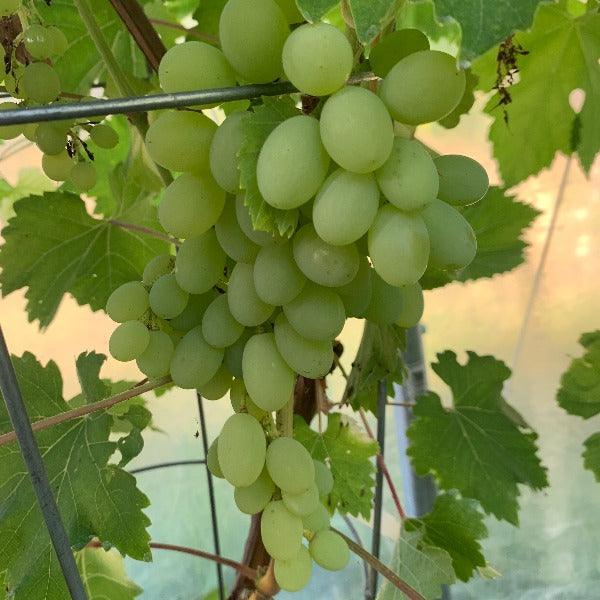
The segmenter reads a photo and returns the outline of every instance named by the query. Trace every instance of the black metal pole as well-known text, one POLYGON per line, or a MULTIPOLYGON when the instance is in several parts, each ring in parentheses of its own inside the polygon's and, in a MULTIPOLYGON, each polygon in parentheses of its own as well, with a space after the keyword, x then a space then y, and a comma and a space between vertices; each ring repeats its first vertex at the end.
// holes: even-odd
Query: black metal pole
POLYGON ((15 431, 22 455, 30 476, 34 490, 67 586, 72 600, 88 600, 74 557, 73 552, 51 489, 40 452, 35 439, 22 397, 3 333, 0 326, 0 386, 8 412, 15 431))
MULTIPOLYGON (((221 555, 215 496, 212 475, 207 466, 206 468, 207 480, 211 515, 214 550, 215 554, 221 555)), ((203 406, 203 401, 201 395, 197 392, 197 399, 200 421, 200 425, 205 462, 208 455, 209 446, 203 406)), ((217 577, 219 596, 219 600, 225 600, 225 591, 222 566, 220 563, 216 563, 217 577)))

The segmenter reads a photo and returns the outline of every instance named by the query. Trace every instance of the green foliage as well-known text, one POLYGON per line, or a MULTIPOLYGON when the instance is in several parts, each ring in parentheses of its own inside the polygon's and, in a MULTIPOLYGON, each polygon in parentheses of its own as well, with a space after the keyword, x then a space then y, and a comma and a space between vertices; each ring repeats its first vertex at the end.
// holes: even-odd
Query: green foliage
POLYGON ((419 399, 414 411, 415 419, 407 432, 411 443, 408 451, 417 474, 434 473, 442 489, 458 489, 463 496, 478 500, 485 511, 514 524, 518 524, 518 508, 519 484, 538 490, 548 486, 546 471, 537 455, 536 434, 527 427, 517 424, 506 411, 502 393, 503 384, 510 375, 510 371, 504 363, 490 356, 480 356, 473 352, 468 352, 468 362, 464 365, 458 363, 455 352, 447 351, 438 355, 438 362, 432 365, 433 370, 451 389, 453 396, 452 408, 443 408, 439 395, 430 392, 419 399))
POLYGON ((200 0, 197 8, 193 15, 195 20, 198 22, 198 27, 201 32, 213 36, 218 36, 219 32, 219 21, 221 12, 227 1, 228 0, 214 0, 208 1, 204 0, 200 0))
POLYGON ((41 194, 44 192, 53 190, 55 186, 39 169, 29 168, 24 168, 19 173, 16 184, 13 186, 3 179, 0 179, 0 220, 6 221, 14 215, 13 206, 14 202, 20 198, 34 194, 41 194))
POLYGON ((600 432, 598 432, 593 434, 584 441, 584 450, 583 454, 584 462, 584 467, 592 472, 595 476, 596 480, 600 482, 600 432))
POLYGON ((368 520, 372 506, 375 468, 371 460, 378 452, 378 444, 361 431, 350 417, 332 412, 328 417, 326 430, 321 434, 311 429, 301 417, 296 416, 294 422, 294 437, 303 444, 315 459, 323 461, 328 460, 331 471, 334 477, 334 487, 327 501, 331 510, 337 509, 343 514, 361 515, 368 520))
MULTIPOLYGON (((65 293, 71 293, 80 304, 89 304, 94 311, 103 308, 110 293, 123 282, 140 279, 145 264, 155 255, 166 251, 166 243, 145 235, 113 226, 109 222, 92 218, 86 211, 85 203, 79 197, 69 193, 54 192, 22 199, 14 204, 15 215, 3 230, 5 242, 0 251, 1 283, 3 296, 23 287, 28 287, 26 295, 29 320, 39 319, 41 328, 47 326, 52 320, 65 293)), ((156 209, 150 205, 145 194, 131 197, 122 196, 116 215, 122 221, 156 228, 156 209)))
POLYGON ((358 39, 365 44, 369 44, 391 20, 392 14, 399 4, 398 0, 348 0, 358 39))
POLYGON ((330 10, 339 4, 339 0, 296 0, 300 11, 307 21, 311 22, 315 22, 319 20, 330 10))
MULTIPOLYGON (((134 477, 111 463, 110 459, 117 447, 116 442, 110 440, 112 417, 106 411, 79 418, 40 432, 36 436, 44 461, 46 470, 69 538, 74 548, 81 548, 94 538, 98 538, 104 545, 116 547, 122 554, 141 560, 150 560, 149 537, 146 529, 150 522, 142 511, 148 504, 148 499, 136 486, 134 477)), ((3 466, 3 476, 0 485, 0 538, 3 542, 0 552, 0 572, 6 571, 5 582, 10 596, 16 600, 62 600, 69 595, 38 506, 34 492, 17 443, 0 446, 0 461, 3 466)), ((70 409, 62 397, 62 379, 56 364, 50 361, 44 368, 29 352, 20 357, 13 357, 13 363, 28 412, 32 420, 48 417, 70 409)), ((3 401, 0 405, 0 429, 3 433, 12 429, 3 401)))

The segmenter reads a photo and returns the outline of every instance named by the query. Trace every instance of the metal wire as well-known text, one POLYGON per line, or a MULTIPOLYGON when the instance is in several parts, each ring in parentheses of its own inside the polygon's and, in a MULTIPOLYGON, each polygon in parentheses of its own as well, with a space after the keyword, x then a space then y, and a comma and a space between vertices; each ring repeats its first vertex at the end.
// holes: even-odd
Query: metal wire
POLYGON ((202 465, 206 464, 206 460, 198 459, 188 460, 174 461, 154 464, 132 469, 128 471, 131 474, 138 474, 144 472, 179 466, 198 465, 202 465))
POLYGON ((44 519, 68 589, 73 600, 87 600, 87 595, 74 559, 73 552, 48 480, 43 461, 32 430, 31 425, 23 400, 1 327, 0 328, 0 386, 8 412, 16 434, 22 456, 30 476, 36 497, 44 519))

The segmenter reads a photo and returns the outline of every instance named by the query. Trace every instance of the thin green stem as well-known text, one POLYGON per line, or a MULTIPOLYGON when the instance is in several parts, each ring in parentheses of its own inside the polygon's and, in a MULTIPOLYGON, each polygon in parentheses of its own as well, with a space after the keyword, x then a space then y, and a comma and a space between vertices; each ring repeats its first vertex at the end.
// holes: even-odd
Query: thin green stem
POLYGON ((293 426, 294 404, 294 396, 293 393, 289 401, 284 406, 284 407, 277 412, 277 426, 281 436, 288 437, 293 437, 293 426))

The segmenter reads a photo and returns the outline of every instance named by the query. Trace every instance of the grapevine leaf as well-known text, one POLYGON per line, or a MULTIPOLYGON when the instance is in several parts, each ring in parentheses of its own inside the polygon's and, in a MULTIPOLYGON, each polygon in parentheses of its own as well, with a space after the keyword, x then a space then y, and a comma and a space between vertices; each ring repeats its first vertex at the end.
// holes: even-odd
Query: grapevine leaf
MULTIPOLYGON (((51 486, 71 545, 76 549, 84 547, 94 537, 107 547, 114 546, 123 554, 139 560, 150 560, 149 537, 147 530, 149 520, 142 511, 149 503, 145 495, 136 487, 135 478, 109 461, 117 446, 110 438, 112 416, 105 412, 99 412, 40 431, 36 436, 51 486)), ((0 483, 0 540, 0 572, 6 571, 5 580, 9 596, 15 600, 61 600, 69 596, 26 469, 17 443, 0 446, 0 463, 3 467, 0 483)), ((62 397, 62 379, 56 364, 52 362, 43 367, 32 354, 26 353, 21 357, 13 357, 13 363, 29 416, 33 421, 68 410, 69 406, 62 397)), ((3 401, 0 405, 0 429, 3 433, 12 429, 3 401)))
POLYGON ((582 357, 573 359, 568 369, 561 377, 561 384, 557 394, 557 400, 559 405, 570 414, 577 415, 586 419, 600 413, 600 330, 582 334, 579 341, 585 351, 582 357))
POLYGON ((470 60, 484 53, 513 33, 517 29, 526 29, 531 25, 536 9, 541 0, 435 0, 436 11, 439 18, 450 16, 460 23, 462 31, 461 55, 465 60, 470 60))
POLYGON ((38 194, 55 189, 55 184, 44 175, 39 169, 31 168, 24 168, 19 172, 18 179, 14 187, 4 180, 0 178, 0 221, 6 222, 10 217, 14 216, 13 203, 19 199, 34 194, 38 194))
POLYGON ((485 567, 486 563, 479 540, 486 537, 488 532, 483 520, 483 516, 477 508, 477 503, 470 499, 460 498, 455 493, 446 493, 438 496, 431 512, 420 518, 407 520, 406 526, 409 531, 418 530, 422 532, 424 541, 447 551, 451 555, 453 568, 458 578, 467 582, 478 567, 485 567))
POLYGON ((512 270, 524 261, 524 251, 528 244, 522 239, 523 233, 540 213, 533 207, 517 200, 500 188, 492 187, 481 201, 462 210, 463 215, 471 225, 477 238, 477 253, 472 263, 464 269, 454 273, 428 269, 421 283, 425 289, 429 289, 442 286, 453 281, 466 281, 489 277, 512 270))
POLYGON ((311 429, 301 417, 296 416, 294 423, 294 437, 304 445, 315 459, 323 461, 328 460, 334 479, 334 486, 328 500, 331 509, 338 509, 342 514, 349 513, 355 516, 361 515, 368 519, 370 515, 372 506, 375 468, 371 460, 378 452, 378 444, 362 432, 351 418, 338 413, 330 413, 326 430, 321 434, 311 429))
POLYGON ((278 210, 267 204, 259 191, 256 174, 256 167, 259 154, 265 140, 275 127, 289 118, 299 114, 291 97, 270 98, 265 97, 262 104, 246 115, 242 121, 244 134, 244 138, 239 155, 240 185, 245 191, 245 204, 249 210, 255 229, 289 237, 293 232, 298 219, 298 210, 278 210))
POLYGON ((589 437, 584 442, 584 450, 583 455, 584 463, 584 467, 592 472, 595 476, 596 480, 600 482, 600 432, 596 432, 589 437))
POLYGON ((320 20, 325 14, 339 3, 339 0, 295 0, 300 11, 306 20, 310 22, 315 22, 320 20))
POLYGON ((215 37, 219 35, 219 22, 221 13, 223 8, 227 2, 227 0, 214 0, 208 1, 201 0, 193 16, 198 24, 198 29, 203 33, 215 37))
POLYGON ((453 392, 453 405, 450 409, 443 408, 439 395, 430 392, 419 398, 414 410, 415 418, 407 432, 411 443, 408 451, 415 469, 420 476, 432 473, 437 476, 441 489, 456 489, 464 496, 478 500, 485 511, 514 524, 518 524, 518 484, 528 485, 536 491, 547 486, 546 469, 541 465, 535 442, 537 435, 530 429, 519 425, 505 411, 506 404, 501 395, 504 382, 510 377, 510 369, 502 362, 491 356, 480 356, 473 352, 468 352, 468 363, 461 365, 452 351, 438 354, 438 362, 431 367, 453 392))
MULTIPOLYGON (((414 529, 403 527, 398 543, 395 548, 391 568, 398 576, 428 600, 438 600, 442 594, 441 585, 454 583, 455 576, 450 555, 442 548, 428 544, 421 532, 414 529)), ((385 580, 376 600, 405 600, 407 596, 387 580, 385 580)))
POLYGON ((77 375, 82 391, 82 395, 87 403, 93 403, 109 396, 110 394, 110 386, 100 379, 99 374, 102 367, 106 359, 105 355, 92 352, 80 354, 76 360, 76 367, 77 375))
POLYGON ((577 88, 585 91, 585 101, 578 117, 580 121, 579 142, 577 149, 581 163, 586 171, 590 169, 594 158, 600 147, 600 117, 597 108, 600 103, 600 70, 597 65, 600 54, 600 14, 594 10, 577 16, 569 12, 564 3, 554 5, 541 5, 531 31, 519 35, 514 39, 530 53, 519 57, 519 80, 508 89, 513 101, 506 106, 507 124, 502 110, 498 105, 498 95, 493 96, 484 110, 494 118, 489 135, 505 186, 511 186, 550 165, 557 151, 569 154, 571 150, 573 126, 576 116, 569 103, 570 93, 577 88), (528 152, 515 152, 515 148, 527 148, 528 152))
MULTIPOLYGON (((2 232, 5 242, 0 251, 0 281, 3 296, 23 287, 28 287, 26 295, 29 320, 39 319, 41 328, 47 326, 52 320, 65 293, 70 292, 80 304, 89 304, 94 311, 103 308, 110 293, 122 283, 140 278, 145 265, 153 256, 167 250, 167 243, 140 233, 114 226, 106 221, 92 218, 87 212, 84 201, 71 193, 56 192, 22 199, 14 204, 15 215, 2 232)), ((118 213, 119 220, 156 227, 156 209, 149 204, 145 196, 122 197, 118 213)))
POLYGON ((403 365, 400 356, 400 349, 404 348, 405 340, 404 331, 394 325, 386 326, 380 326, 365 320, 364 331, 356 357, 352 364, 352 369, 349 375, 343 397, 343 402, 349 403, 356 411, 361 407, 376 414, 377 404, 377 392, 379 381, 386 378, 390 387, 395 382, 401 382, 403 365))
POLYGON ((81 575, 84 586, 90 600, 132 600, 142 593, 142 589, 127 577, 125 570, 123 557, 114 549, 107 551, 100 547, 87 547, 75 553, 76 563, 81 575))
POLYGON ((374 39, 388 23, 399 3, 395 0, 348 0, 358 39, 365 44, 371 43, 374 39))

